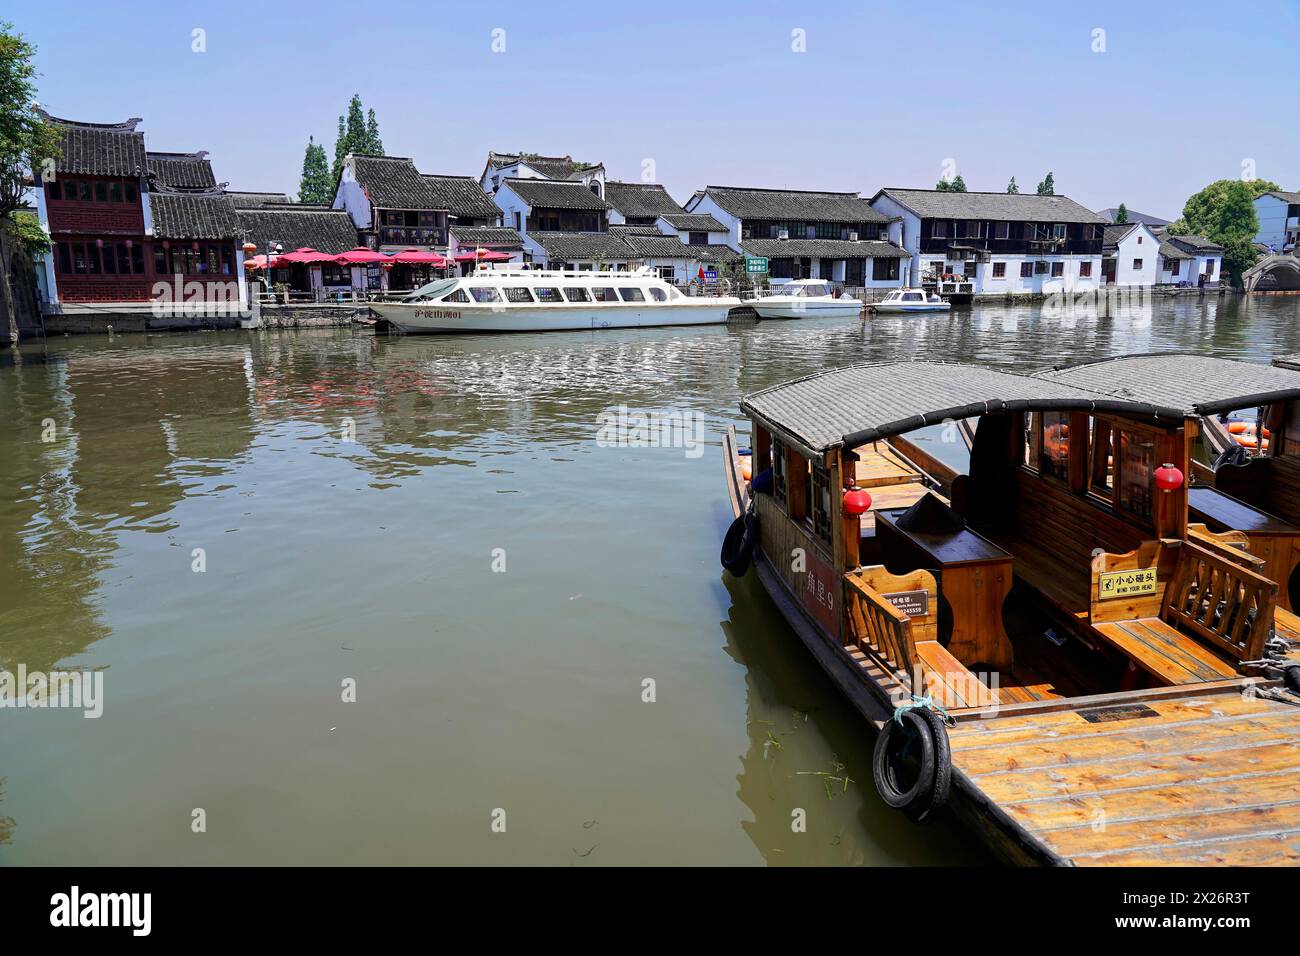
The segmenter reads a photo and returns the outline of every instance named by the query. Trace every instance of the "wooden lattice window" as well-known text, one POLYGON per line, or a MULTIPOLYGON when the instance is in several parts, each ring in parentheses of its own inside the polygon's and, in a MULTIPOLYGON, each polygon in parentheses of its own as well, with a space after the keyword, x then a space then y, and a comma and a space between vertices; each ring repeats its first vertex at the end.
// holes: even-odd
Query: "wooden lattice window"
POLYGON ((826 469, 814 463, 811 467, 811 483, 810 508, 813 531, 816 536, 827 543, 831 543, 831 505, 829 476, 826 469))
POLYGON ((787 458, 786 449, 782 441, 773 438, 772 446, 773 493, 775 500, 784 505, 788 500, 787 477, 787 458))

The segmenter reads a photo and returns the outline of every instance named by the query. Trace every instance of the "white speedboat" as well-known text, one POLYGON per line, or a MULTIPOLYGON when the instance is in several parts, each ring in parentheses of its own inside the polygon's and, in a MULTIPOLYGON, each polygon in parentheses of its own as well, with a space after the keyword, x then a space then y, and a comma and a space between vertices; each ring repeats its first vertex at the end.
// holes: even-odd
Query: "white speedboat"
POLYGON ((799 279, 774 286, 768 294, 746 302, 763 319, 829 318, 858 318, 861 314, 862 303, 858 299, 846 296, 838 298, 833 295, 827 281, 814 279, 799 279))
POLYGON ((935 312, 951 310, 950 304, 935 293, 928 294, 922 290, 905 288, 890 291, 883 300, 870 305, 871 311, 885 313, 935 312))
POLYGON ((454 333, 548 331, 714 324, 726 323, 731 310, 743 304, 736 296, 688 296, 647 269, 612 272, 529 270, 517 268, 483 268, 463 278, 450 278, 429 283, 399 301, 371 302, 371 309, 398 329, 410 333, 454 333))

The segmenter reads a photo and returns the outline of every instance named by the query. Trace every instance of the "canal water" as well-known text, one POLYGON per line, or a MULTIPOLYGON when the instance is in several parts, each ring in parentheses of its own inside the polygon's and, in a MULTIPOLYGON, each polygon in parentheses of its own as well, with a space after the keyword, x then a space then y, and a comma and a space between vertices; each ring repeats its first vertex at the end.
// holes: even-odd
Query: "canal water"
POLYGON ((749 325, 745 327, 410 339, 347 331, 68 338, 28 346, 0 363, 0 671, 91 669, 102 675, 102 717, 69 710, 0 710, 0 864, 977 864, 990 858, 950 822, 917 829, 881 805, 870 784, 871 735, 811 662, 751 576, 737 583, 720 573, 717 549, 728 520, 718 442, 743 393, 830 366, 885 359, 955 359, 1021 369, 1128 352, 1183 350, 1262 361, 1300 348, 1300 301, 1182 298, 1111 310, 983 305, 945 315, 749 325), (701 422, 705 447, 640 448, 597 440, 604 410, 619 406, 701 422))

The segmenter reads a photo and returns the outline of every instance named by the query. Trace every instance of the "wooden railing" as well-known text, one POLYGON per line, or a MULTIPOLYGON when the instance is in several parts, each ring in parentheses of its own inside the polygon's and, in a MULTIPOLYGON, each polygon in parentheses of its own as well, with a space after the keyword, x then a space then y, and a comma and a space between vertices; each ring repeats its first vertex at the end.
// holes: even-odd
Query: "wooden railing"
POLYGON ((1243 660, 1255 660, 1262 656, 1265 643, 1272 628, 1278 585, 1270 580, 1191 542, 1186 542, 1181 545, 1177 567, 1165 593, 1162 617, 1169 623, 1185 628, 1217 648, 1243 660))
POLYGON ((916 571, 904 576, 892 575, 881 566, 867 567, 845 576, 845 596, 846 631, 844 641, 876 659, 899 678, 907 689, 927 687, 930 683, 926 675, 931 669, 917 652, 917 642, 934 640, 937 636, 937 606, 938 588, 933 575, 927 571, 916 571), (925 595, 925 613, 910 617, 888 600, 884 593, 909 592, 915 595, 925 595))

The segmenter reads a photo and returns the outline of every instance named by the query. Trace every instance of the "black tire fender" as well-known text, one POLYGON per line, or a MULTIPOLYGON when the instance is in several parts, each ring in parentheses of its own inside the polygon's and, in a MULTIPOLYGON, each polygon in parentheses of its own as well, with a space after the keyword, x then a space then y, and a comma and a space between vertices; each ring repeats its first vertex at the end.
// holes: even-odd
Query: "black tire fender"
POLYGON ((929 723, 918 709, 910 709, 887 721, 878 735, 873 754, 873 779, 877 792, 885 803, 894 809, 904 809, 928 797, 934 774, 934 746, 929 723), (914 782, 909 786, 899 783, 897 771, 903 748, 910 741, 921 747, 919 771, 914 782))
POLYGON ((1300 695, 1300 664, 1293 664, 1286 667, 1283 672, 1283 681, 1285 686, 1294 694, 1300 695))
POLYGON ((930 792, 925 799, 919 800, 905 811, 909 818, 918 823, 925 823, 931 820, 935 812, 947 803, 951 788, 951 751, 946 726, 939 714, 928 708, 917 708, 928 725, 934 749, 934 770, 930 792))
POLYGON ((727 531, 722 544, 720 558, 722 567, 736 577, 742 577, 748 570, 758 539, 758 519, 756 515, 747 513, 736 518, 727 531))

